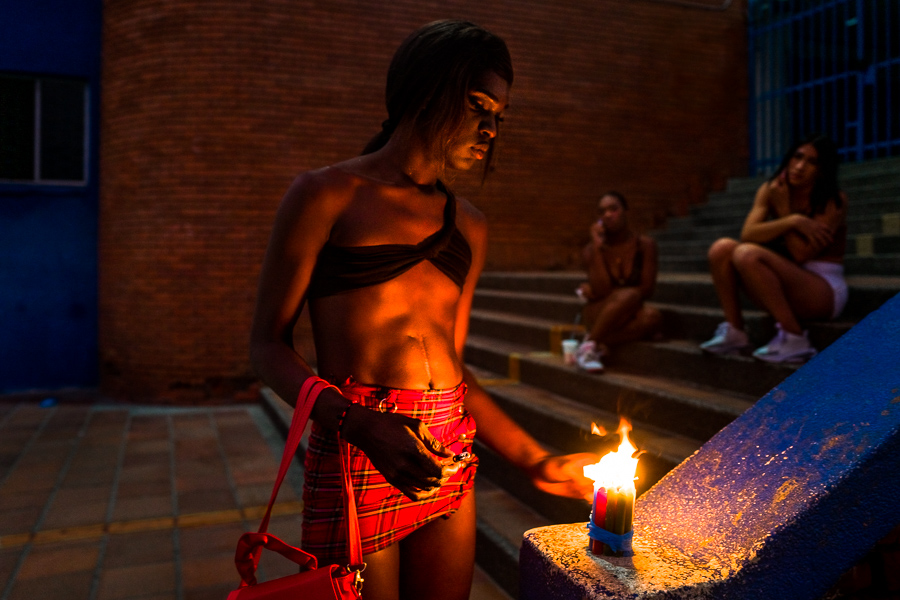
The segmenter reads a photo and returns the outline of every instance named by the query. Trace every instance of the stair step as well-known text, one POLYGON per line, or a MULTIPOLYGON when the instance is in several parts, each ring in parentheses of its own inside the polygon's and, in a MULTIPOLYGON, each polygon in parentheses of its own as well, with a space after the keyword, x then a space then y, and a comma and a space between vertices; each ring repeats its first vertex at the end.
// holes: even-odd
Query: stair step
MULTIPOLYGON (((499 292, 494 294, 478 293, 491 298, 497 305, 516 310, 516 314, 499 310, 472 308, 470 316, 470 330, 473 334, 500 339, 528 346, 530 350, 560 352, 561 339, 582 335, 585 329, 577 323, 561 323, 557 320, 517 313, 538 312, 551 315, 567 314, 572 310, 577 315, 581 308, 575 299, 555 294, 534 295, 521 292, 499 292), (523 304, 515 301, 521 295, 527 295, 527 302, 523 304)), ((725 316, 719 307, 675 302, 649 302, 648 306, 656 307, 663 315, 663 333, 666 337, 692 340, 699 342, 708 339, 725 316)), ((768 313, 751 307, 749 300, 744 301, 745 330, 754 346, 761 346, 770 340, 775 333, 774 321, 768 313)), ((852 320, 807 323, 813 345, 821 350, 827 347, 852 327, 852 320)), ((710 293, 714 293, 710 282, 710 293)))
MULTIPOLYGON (((616 413, 580 403, 537 387, 516 382, 484 386, 486 390, 504 411, 515 416, 518 423, 541 443, 565 453, 592 452, 601 456, 616 449, 620 440, 616 433, 620 420, 616 413), (591 434, 591 428, 594 423, 610 435, 600 436, 591 434)), ((701 442, 647 424, 635 418, 631 422, 633 429, 630 435, 637 447, 643 451, 638 473, 638 493, 642 493, 701 446, 701 442)), ((559 516, 550 510, 543 513, 550 518, 559 516)))
POLYGON ((538 293, 548 293, 572 295, 579 284, 586 280, 582 271, 564 271, 552 272, 530 271, 491 271, 482 273, 478 282, 478 290, 484 290, 488 289, 495 290, 520 291, 538 293))
POLYGON ((900 272, 900 253, 886 253, 870 256, 849 255, 844 258, 845 271, 849 274, 884 276, 897 276, 900 272))
MULTIPOLYGON (((900 161, 896 158, 892 157, 856 163, 849 163, 840 165, 839 180, 843 188, 851 187, 867 182, 886 182, 897 181, 900 171, 900 161)), ((710 198, 719 194, 755 192, 761 183, 767 179, 769 175, 740 178, 733 178, 728 180, 726 191, 711 193, 710 198)))
POLYGON ((476 544, 476 563, 491 575, 492 579, 512 598, 519 598, 519 581, 518 558, 524 532, 530 529, 554 524, 544 518, 498 486, 494 485, 484 477, 476 477, 475 490, 477 517, 476 544))
MULTIPOLYGON (((637 422, 671 431, 692 439, 707 439, 729 423, 773 386, 768 387, 759 394, 748 393, 743 390, 721 391, 690 383, 691 377, 671 377, 654 369, 644 370, 654 376, 642 375, 627 367, 643 358, 641 354, 630 360, 616 358, 625 368, 613 366, 601 375, 590 374, 564 364, 561 356, 547 352, 531 352, 525 346, 470 334, 466 347, 466 362, 500 374, 509 379, 536 387, 610 414, 624 414, 637 422)), ((747 367, 741 364, 735 365, 721 357, 703 357, 708 359, 705 369, 720 362, 727 369, 747 367)), ((770 365, 751 359, 749 371, 770 365)), ((619 354, 628 346, 622 346, 615 356, 619 354)), ((793 372, 781 370, 782 375, 793 372)))
POLYGON ((730 391, 758 398, 764 395, 796 370, 796 365, 767 363, 743 354, 724 356, 710 355, 701 351, 697 344, 683 340, 671 340, 662 342, 642 342, 624 345, 618 348, 609 361, 611 365, 632 372, 652 372, 662 377, 694 382, 712 388, 730 391))
POLYGON ((539 293, 510 290, 496 290, 476 288, 473 300, 473 310, 495 312, 503 312, 526 316, 529 315, 536 319, 541 319, 558 323, 574 323, 575 319, 580 313, 583 305, 581 301, 574 293, 574 287, 565 295, 554 293, 539 293))
POLYGON ((490 576, 487 571, 476 563, 473 574, 473 580, 470 595, 468 600, 513 600, 513 597, 490 576))
MULTIPOLYGON (((868 203, 873 202, 877 204, 900 196, 900 174, 887 175, 883 174, 874 178, 862 179, 849 179, 841 182, 841 188, 848 198, 851 209, 851 213, 872 210, 868 203)), ((699 214, 708 210, 712 212, 723 210, 741 209, 746 213, 750 208, 761 183, 755 182, 747 187, 739 190, 715 192, 708 195, 708 200, 704 203, 692 205, 688 210, 693 214, 699 214)))

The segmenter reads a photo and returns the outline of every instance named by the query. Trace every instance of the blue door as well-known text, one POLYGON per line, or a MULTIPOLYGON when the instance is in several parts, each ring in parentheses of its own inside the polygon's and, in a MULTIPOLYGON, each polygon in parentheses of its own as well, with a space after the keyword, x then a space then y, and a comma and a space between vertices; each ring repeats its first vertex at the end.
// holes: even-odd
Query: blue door
POLYGON ((97 334, 97 280, 98 168, 101 0, 4 0, 0 26, 0 393, 96 385, 98 381, 97 334))

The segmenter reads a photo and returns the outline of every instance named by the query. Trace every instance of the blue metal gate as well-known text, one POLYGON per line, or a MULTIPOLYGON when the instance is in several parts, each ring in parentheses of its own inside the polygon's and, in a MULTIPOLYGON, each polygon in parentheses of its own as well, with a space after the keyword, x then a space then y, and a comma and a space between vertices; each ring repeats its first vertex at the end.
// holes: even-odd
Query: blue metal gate
POLYGON ((854 162, 880 157, 900 155, 900 37, 900 0, 749 0, 750 146, 751 174, 767 173, 777 164, 792 141, 812 132, 824 132, 836 141, 844 162, 854 162))

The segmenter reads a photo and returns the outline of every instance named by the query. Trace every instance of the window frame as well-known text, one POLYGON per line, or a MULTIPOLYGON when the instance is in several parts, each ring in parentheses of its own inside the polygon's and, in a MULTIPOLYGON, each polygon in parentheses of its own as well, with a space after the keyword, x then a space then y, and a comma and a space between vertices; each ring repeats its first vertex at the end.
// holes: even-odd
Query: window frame
POLYGON ((91 136, 91 91, 89 81, 75 77, 54 76, 0 72, 0 77, 30 80, 34 85, 34 128, 32 133, 34 145, 33 158, 33 177, 28 179, 13 179, 0 177, 0 184, 7 185, 74 187, 85 187, 89 184, 91 136), (48 80, 74 82, 81 83, 83 90, 83 104, 82 125, 83 129, 82 150, 82 179, 44 179, 41 172, 42 100, 43 82, 48 80))

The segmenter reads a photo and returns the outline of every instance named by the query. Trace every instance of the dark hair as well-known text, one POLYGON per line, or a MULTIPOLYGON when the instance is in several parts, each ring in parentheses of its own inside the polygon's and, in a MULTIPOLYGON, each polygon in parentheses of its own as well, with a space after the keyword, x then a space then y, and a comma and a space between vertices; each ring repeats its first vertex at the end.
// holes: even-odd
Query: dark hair
POLYGON ((624 196, 620 193, 616 191, 612 190, 608 191, 601 195, 600 199, 606 196, 611 196, 617 199, 624 210, 628 210, 627 202, 624 196))
MULTIPOLYGON (((449 145, 461 126, 468 107, 467 94, 481 77, 493 71, 511 85, 514 79, 510 54, 504 41, 483 28, 466 21, 454 20, 433 21, 412 33, 398 48, 389 67, 385 95, 388 118, 382 125, 382 130, 365 147, 363 154, 374 152, 386 144, 399 123, 405 119, 411 119, 414 129, 428 148, 439 148, 445 156, 449 145)), ((484 164, 486 174, 493 151, 493 138, 484 164)))
POLYGON ((787 152, 770 180, 774 180, 787 168, 791 159, 800 147, 808 144, 813 146, 816 150, 818 155, 817 162, 818 171, 810 199, 812 215, 823 212, 829 201, 834 201, 837 207, 841 209, 842 203, 838 179, 838 172, 839 158, 836 144, 828 137, 819 133, 813 133, 794 143, 787 152))

